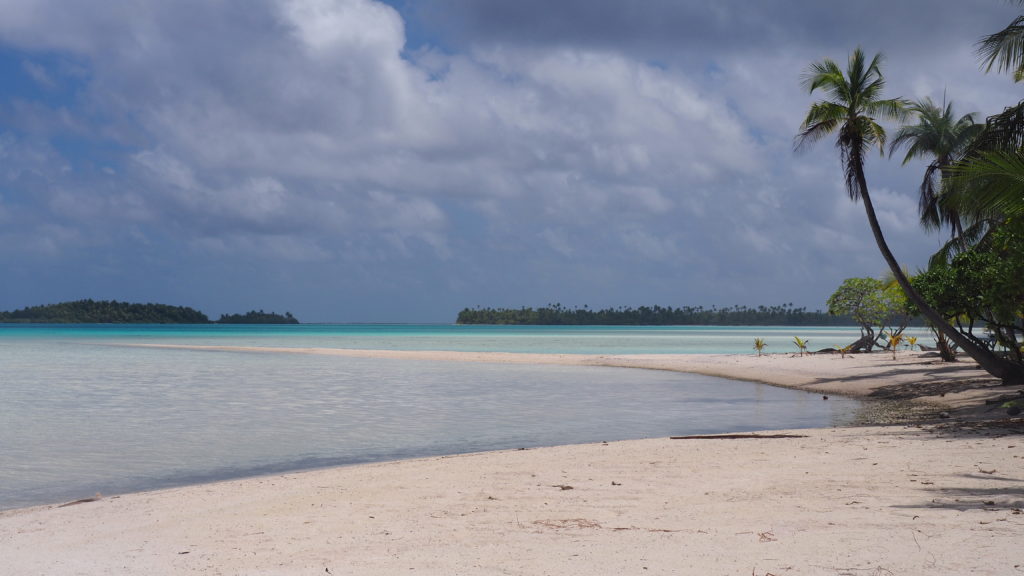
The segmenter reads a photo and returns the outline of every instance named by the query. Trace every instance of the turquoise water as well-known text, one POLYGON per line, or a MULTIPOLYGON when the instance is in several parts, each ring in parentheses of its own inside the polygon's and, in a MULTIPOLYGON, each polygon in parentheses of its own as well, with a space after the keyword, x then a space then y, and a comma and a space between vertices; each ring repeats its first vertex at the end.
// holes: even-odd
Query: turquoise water
MULTIPOLYGON (((400 326, 324 326, 248 327, 226 326, 0 326, 0 509, 77 499, 99 492, 105 495, 290 470, 449 453, 688 434, 779 428, 819 427, 851 422, 861 404, 838 397, 823 403, 821 396, 767 386, 687 374, 611 368, 511 365, 369 359, 262 352, 139 348, 120 344, 152 343, 284 347, 329 347, 581 353, 744 352, 750 329, 400 326)), ((847 337, 834 329, 800 329, 801 336, 841 342, 847 337)), ((756 328, 758 335, 775 333, 781 344, 794 330, 756 328)))
MULTIPOLYGON (((292 325, 270 326, 217 325, 0 325, 0 343, 7 339, 22 340, 26 339, 215 345, 282 347, 313 347, 406 350, 453 350, 458 351, 584 354, 752 353, 753 338, 764 338, 768 345, 766 352, 796 352, 793 336, 810 339, 810 349, 817 349, 847 344, 859 338, 859 330, 853 327, 712 327, 690 326, 650 327, 398 325, 292 325)), ((906 334, 928 339, 924 329, 910 329, 906 334)))

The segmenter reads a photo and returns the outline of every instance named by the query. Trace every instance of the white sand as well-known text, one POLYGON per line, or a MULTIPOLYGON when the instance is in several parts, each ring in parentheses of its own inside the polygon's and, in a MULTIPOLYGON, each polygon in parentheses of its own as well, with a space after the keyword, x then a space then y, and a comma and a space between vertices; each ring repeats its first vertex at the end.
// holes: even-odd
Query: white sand
MULTIPOLYGON (((107 498, 65 507, 44 507, 0 513, 0 574, 714 574, 794 575, 1024 574, 1024 462, 1020 420, 1014 434, 952 426, 851 428, 791 432, 804 438, 672 440, 660 439, 422 459, 275 476, 107 498)), ((580 358, 534 357, 530 361, 601 363, 690 370, 836 392, 866 393, 889 381, 905 388, 954 389, 950 375, 976 377, 907 354, 899 363, 880 355, 842 359, 835 357, 594 357, 580 358)), ((939 398, 954 405, 968 404, 968 393, 939 398)), ((473 360, 456 353, 447 360, 473 360)))

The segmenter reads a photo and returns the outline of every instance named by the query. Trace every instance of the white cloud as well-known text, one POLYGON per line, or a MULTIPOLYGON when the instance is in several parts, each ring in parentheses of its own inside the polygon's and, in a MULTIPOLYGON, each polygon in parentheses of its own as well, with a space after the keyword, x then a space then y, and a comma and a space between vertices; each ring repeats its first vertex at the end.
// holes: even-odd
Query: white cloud
POLYGON ((36 63, 26 60, 22 62, 22 67, 31 78, 43 88, 50 89, 56 88, 57 84, 44 67, 36 63))
MULTIPOLYGON (((861 207, 846 199, 837 156, 827 141, 800 157, 791 154, 792 137, 812 98, 799 88, 799 73, 824 54, 841 60, 844 54, 803 37, 800 43, 774 46, 759 38, 720 53, 679 40, 685 51, 660 42, 657 63, 646 51, 602 42, 476 43, 454 52, 428 47, 405 53, 405 23, 393 7, 371 0, 200 0, 88 3, 54 0, 0 2, 0 43, 16 48, 25 76, 44 86, 74 86, 74 97, 58 105, 5 98, 0 104, 14 131, 0 136, 0 178, 14 187, 0 207, 24 238, 37 234, 43 224, 65 227, 69 233, 48 234, 55 255, 63 242, 106 242, 112 252, 127 236, 154 247, 187 245, 206 255, 276 258, 286 262, 403 262, 428 276, 443 265, 484 276, 512 275, 522 259, 571 286, 589 272, 611 291, 628 294, 638 274, 651 277, 650 287, 677 284, 671 263, 685 262, 694 304, 722 294, 714 279, 748 271, 779 282, 781 294, 800 282, 826 284, 844 271, 879 267, 861 207), (59 143, 68 134, 94 145, 86 155, 59 143)), ((935 240, 918 238, 911 178, 886 162, 872 160, 871 185, 877 185, 880 219, 910 259, 921 260, 935 240)), ((949 77, 890 53, 893 93, 932 92, 955 80, 966 110, 997 106, 1004 98, 988 76, 975 83, 956 80, 971 73, 971 54, 948 59, 949 77)), ((773 39, 785 33, 786 21, 770 22, 773 39)))

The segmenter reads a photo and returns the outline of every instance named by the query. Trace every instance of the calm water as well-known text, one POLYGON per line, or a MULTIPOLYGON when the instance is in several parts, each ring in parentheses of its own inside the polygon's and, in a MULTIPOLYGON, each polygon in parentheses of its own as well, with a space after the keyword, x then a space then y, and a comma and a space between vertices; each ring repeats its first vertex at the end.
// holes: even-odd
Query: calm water
POLYGON ((581 353, 746 352, 755 335, 777 339, 780 352, 794 334, 821 340, 822 347, 856 338, 837 329, 559 328, 517 328, 430 326, 167 327, 0 325, 0 509, 213 480, 322 466, 471 451, 712 432, 826 426, 851 422, 860 403, 838 397, 824 403, 818 395, 702 376, 610 368, 504 365, 366 359, 307 355, 139 348, 119 345, 138 342, 283 347, 329 347, 581 353))
MULTIPOLYGON (((859 331, 852 327, 703 327, 699 326, 639 327, 397 325, 286 325, 282 326, 194 325, 0 325, 0 341, 36 339, 42 340, 124 342, 281 347, 324 347, 366 349, 486 351, 536 353, 594 354, 725 353, 751 353, 754 337, 764 338, 768 344, 767 352, 797 352, 792 337, 797 336, 810 341, 812 349, 848 344, 860 337, 859 331)), ((910 329, 906 333, 927 340, 925 329, 910 329)))

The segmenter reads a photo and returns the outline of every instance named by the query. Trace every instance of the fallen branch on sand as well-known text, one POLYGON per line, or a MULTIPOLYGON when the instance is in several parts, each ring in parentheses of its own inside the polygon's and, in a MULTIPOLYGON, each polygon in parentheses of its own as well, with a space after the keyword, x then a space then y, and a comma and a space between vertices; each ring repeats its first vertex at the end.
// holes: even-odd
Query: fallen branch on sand
POLYGON ((787 438, 802 438, 806 437, 805 435, 791 434, 722 434, 720 435, 701 435, 679 436, 673 436, 669 439, 678 440, 703 439, 764 439, 787 438))

